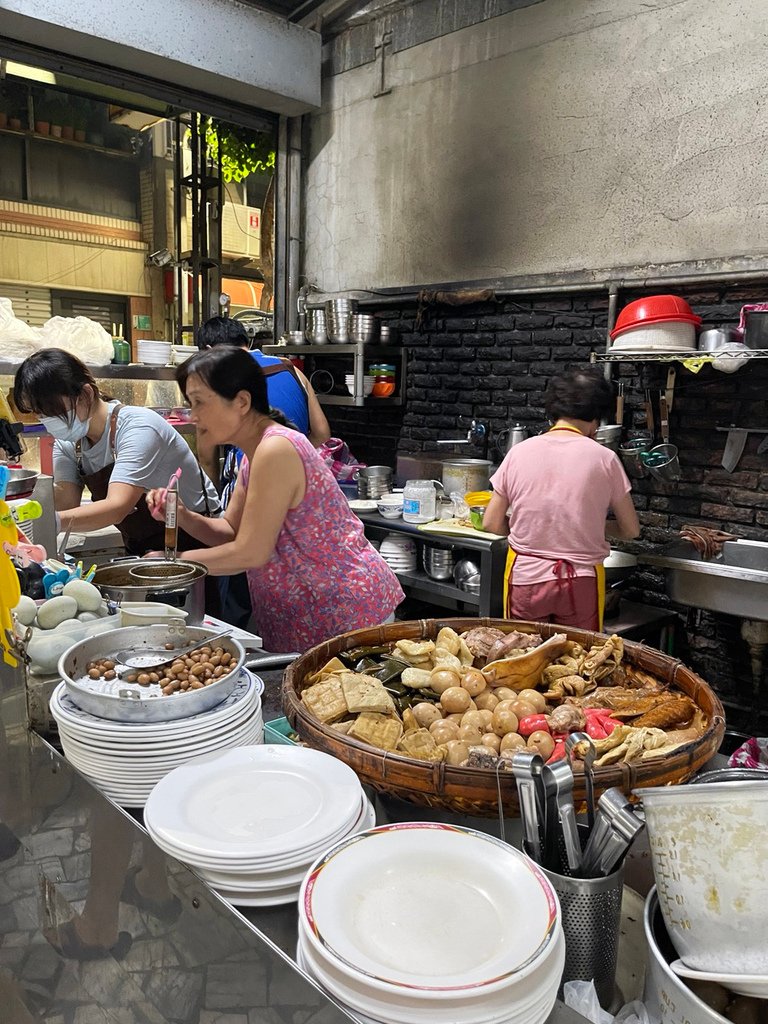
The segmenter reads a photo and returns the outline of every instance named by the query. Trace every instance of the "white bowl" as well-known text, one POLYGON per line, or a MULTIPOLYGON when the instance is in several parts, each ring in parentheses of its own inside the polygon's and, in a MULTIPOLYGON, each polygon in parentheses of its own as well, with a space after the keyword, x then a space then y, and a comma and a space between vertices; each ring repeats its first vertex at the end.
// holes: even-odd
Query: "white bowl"
POLYGON ((392 519, 396 519, 401 517, 403 512, 403 504, 397 505, 378 503, 378 512, 385 518, 392 519))
POLYGON ((696 350, 696 332, 695 325, 687 322, 666 321, 632 328, 622 332, 613 342, 610 352, 661 351, 696 350))
POLYGON ((634 791, 643 803, 661 912, 672 943, 686 966, 697 971, 768 976, 768 918, 764 912, 768 897, 768 848, 764 839, 768 828, 768 780, 649 788, 634 791))

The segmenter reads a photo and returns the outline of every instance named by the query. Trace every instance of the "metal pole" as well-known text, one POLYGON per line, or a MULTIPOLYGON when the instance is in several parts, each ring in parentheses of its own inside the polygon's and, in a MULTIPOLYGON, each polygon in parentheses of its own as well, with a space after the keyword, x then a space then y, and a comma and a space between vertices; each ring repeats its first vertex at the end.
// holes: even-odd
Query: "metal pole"
POLYGON ((183 188, 182 179, 183 171, 181 121, 177 116, 175 120, 174 153, 174 238, 176 261, 175 273, 176 281, 176 298, 175 309, 176 313, 175 330, 175 338, 177 345, 183 342, 182 329, 184 316, 183 287, 183 269, 181 264, 182 242, 182 206, 183 188))
POLYGON ((273 271, 274 277, 274 316, 275 334, 278 338, 288 327, 287 300, 287 263, 288 203, 288 118, 281 116, 279 120, 275 175, 275 211, 273 271))
POLYGON ((288 155, 287 234, 286 313, 287 329, 295 329, 298 319, 298 302, 301 226, 301 131, 302 119, 299 117, 288 120, 288 155))

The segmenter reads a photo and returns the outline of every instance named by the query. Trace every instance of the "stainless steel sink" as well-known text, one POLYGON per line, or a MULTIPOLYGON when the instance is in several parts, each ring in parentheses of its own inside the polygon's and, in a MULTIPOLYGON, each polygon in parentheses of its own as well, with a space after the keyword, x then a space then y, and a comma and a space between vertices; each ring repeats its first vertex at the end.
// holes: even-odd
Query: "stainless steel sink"
POLYGON ((640 555, 638 561, 667 570, 666 579, 667 591, 672 600, 678 603, 746 618, 768 621, 768 542, 740 540, 724 543, 721 555, 705 562, 688 541, 679 540, 668 546, 659 555, 640 555))

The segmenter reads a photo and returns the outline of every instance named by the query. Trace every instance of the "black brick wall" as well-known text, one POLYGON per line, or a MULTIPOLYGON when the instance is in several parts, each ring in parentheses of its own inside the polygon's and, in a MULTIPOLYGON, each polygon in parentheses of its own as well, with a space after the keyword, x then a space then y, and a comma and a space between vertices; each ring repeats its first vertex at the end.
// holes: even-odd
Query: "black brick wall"
MULTIPOLYGON (((549 376, 563 367, 587 363, 592 349, 603 350, 607 320, 607 296, 561 294, 457 308, 436 307, 418 326, 415 308, 381 309, 380 315, 399 327, 409 352, 407 398, 404 409, 329 409, 333 433, 343 437, 363 461, 394 464, 397 453, 438 452, 437 438, 457 436, 458 416, 488 421, 493 435, 517 420, 534 433, 546 427, 541 399, 549 376)), ((694 522, 727 530, 747 539, 768 539, 768 457, 755 454, 761 437, 751 435, 736 471, 729 475, 720 465, 726 435, 715 431, 715 425, 731 423, 768 428, 768 361, 754 361, 734 374, 723 374, 706 365, 696 375, 678 366, 674 405, 670 420, 671 441, 679 446, 683 478, 671 486, 648 480, 634 481, 634 497, 643 529, 641 540, 629 548, 638 551, 656 550, 674 538, 683 523, 694 522)), ((739 619, 679 608, 678 654, 715 686, 729 707, 729 721, 736 727, 747 726, 754 710, 749 652, 739 633, 739 619)), ((625 435, 645 426, 643 404, 646 387, 652 391, 658 432, 658 393, 666 381, 667 364, 614 364, 614 377, 625 384, 625 435)), ((706 324, 736 323, 742 303, 764 300, 766 291, 758 285, 750 289, 672 290, 685 296, 706 324)), ((647 569, 639 572, 626 596, 659 606, 669 605, 662 576, 647 569)), ((641 293, 621 292, 619 309, 641 293)), ((768 694, 757 701, 766 708, 765 725, 768 729, 768 694)))

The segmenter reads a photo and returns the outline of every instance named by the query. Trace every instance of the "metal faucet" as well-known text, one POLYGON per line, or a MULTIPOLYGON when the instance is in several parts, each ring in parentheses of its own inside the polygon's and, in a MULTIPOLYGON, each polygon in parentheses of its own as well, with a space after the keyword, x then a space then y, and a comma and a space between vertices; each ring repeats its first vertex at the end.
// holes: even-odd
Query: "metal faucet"
POLYGON ((465 438, 451 439, 443 439, 435 441, 437 445, 451 445, 468 444, 482 448, 482 457, 487 459, 488 449, 489 432, 487 424, 475 419, 472 419, 467 433, 465 438))

